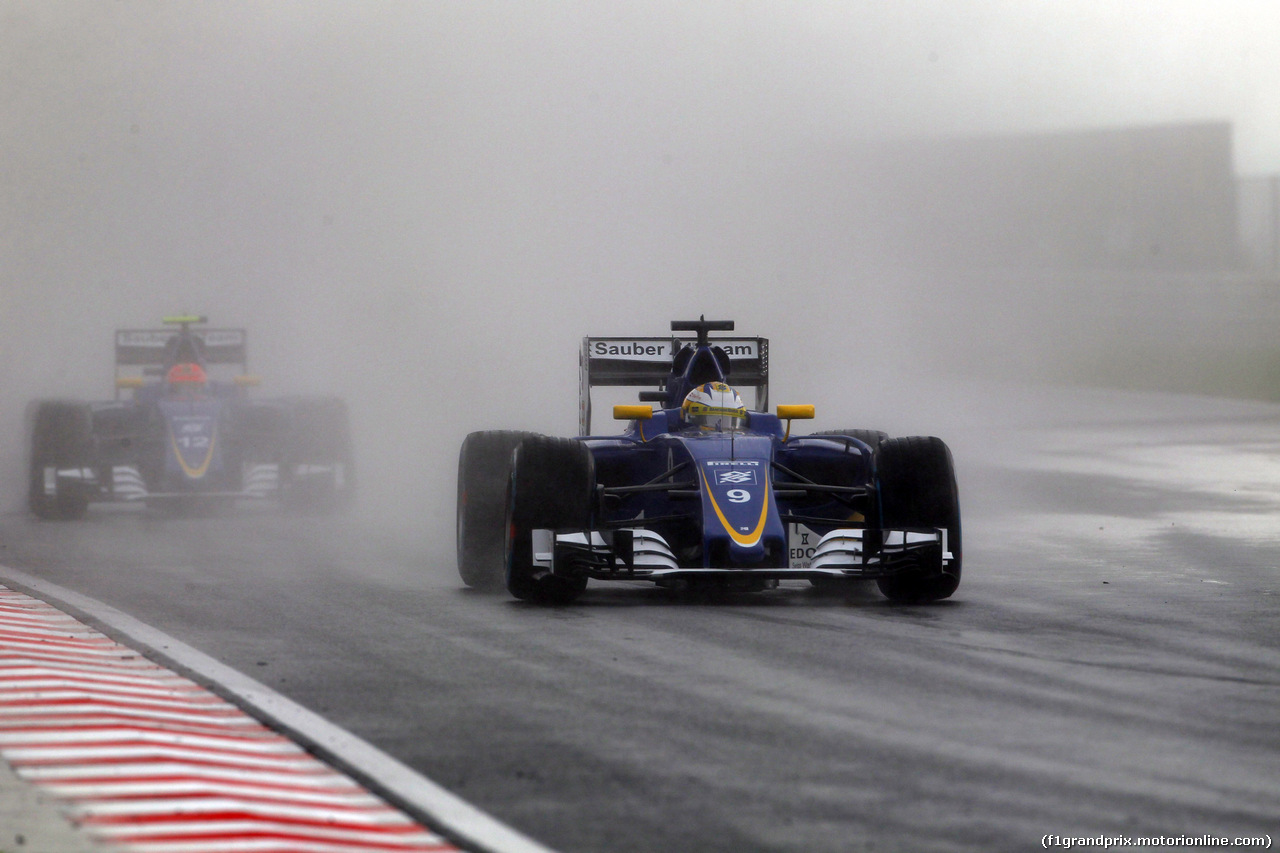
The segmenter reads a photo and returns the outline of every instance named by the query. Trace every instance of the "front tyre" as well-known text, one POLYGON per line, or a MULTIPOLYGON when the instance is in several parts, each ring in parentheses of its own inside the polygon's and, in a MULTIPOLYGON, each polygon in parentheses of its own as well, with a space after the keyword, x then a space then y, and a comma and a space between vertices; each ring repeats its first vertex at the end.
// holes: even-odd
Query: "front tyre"
POLYGON ((884 440, 879 446, 878 467, 883 528, 946 528, 947 544, 954 558, 942 572, 925 569, 882 578, 877 581, 880 590, 890 600, 904 602, 934 601, 950 597, 958 587, 961 575, 961 528, 958 492, 951 452, 941 439, 934 437, 907 437, 884 440))
POLYGON ((506 577, 508 590, 516 598, 542 604, 567 604, 576 599, 587 586, 587 576, 569 577, 555 574, 533 562, 532 533, 535 529, 586 531, 590 528, 592 503, 595 481, 593 456, 585 445, 573 439, 531 436, 520 442, 513 455, 506 516, 506 577))
POLYGON ((507 500, 512 455, 516 447, 534 433, 492 430, 470 433, 464 440, 459 455, 457 483, 456 543, 458 570, 462 580, 468 587, 483 591, 499 591, 506 587, 505 548, 507 500))
POLYGON ((58 471, 86 470, 90 464, 92 453, 92 425, 88 406, 74 402, 46 401, 38 404, 32 422, 28 485, 28 507, 37 517, 48 520, 78 520, 86 515, 89 497, 86 484, 82 480, 67 476, 59 476, 58 471))

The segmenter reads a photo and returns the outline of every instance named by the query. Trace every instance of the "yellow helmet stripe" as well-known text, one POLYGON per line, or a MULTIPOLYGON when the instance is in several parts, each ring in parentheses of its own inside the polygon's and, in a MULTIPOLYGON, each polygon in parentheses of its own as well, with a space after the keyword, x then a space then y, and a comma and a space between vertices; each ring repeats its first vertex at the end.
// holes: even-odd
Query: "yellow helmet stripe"
POLYGON ((696 404, 688 407, 686 413, 692 415, 699 415, 741 417, 745 416, 745 410, 731 407, 716 407, 696 404))

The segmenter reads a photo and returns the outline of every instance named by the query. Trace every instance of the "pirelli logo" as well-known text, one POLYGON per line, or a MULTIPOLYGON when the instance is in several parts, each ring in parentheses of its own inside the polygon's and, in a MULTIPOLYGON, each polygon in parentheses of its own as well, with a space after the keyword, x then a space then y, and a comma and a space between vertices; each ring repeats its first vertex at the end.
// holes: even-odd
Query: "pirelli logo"
POLYGON ((749 485, 758 485, 759 481, 757 474, 760 464, 757 460, 710 460, 705 463, 711 474, 716 485, 730 485, 734 486, 749 485))

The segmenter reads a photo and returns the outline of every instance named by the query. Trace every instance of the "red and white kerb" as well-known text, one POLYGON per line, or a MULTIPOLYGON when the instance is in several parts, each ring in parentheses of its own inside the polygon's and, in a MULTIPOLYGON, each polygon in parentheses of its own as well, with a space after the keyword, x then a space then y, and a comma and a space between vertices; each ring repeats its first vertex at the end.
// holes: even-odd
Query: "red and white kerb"
POLYGON ((44 602, 0 585, 0 754, 19 776, 57 799, 70 819, 104 848, 125 853, 336 853, 340 851, 395 851, 399 853, 457 851, 450 843, 208 690, 150 661, 44 602))

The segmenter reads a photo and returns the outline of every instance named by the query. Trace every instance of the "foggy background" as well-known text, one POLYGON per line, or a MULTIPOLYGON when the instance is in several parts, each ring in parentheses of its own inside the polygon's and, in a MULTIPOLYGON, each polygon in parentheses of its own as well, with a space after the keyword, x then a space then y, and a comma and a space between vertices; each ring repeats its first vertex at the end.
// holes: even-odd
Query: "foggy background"
POLYGON ((736 319, 739 333, 771 338, 772 402, 816 402, 819 428, 866 427, 947 435, 947 423, 913 408, 936 378, 1074 381, 1265 396, 1280 367, 1270 335, 1277 317, 1276 174, 1280 172, 1280 5, 1262 0, 1183 2, 623 2, 1 2, 0 30, 0 510, 24 506, 23 407, 35 397, 110 398, 114 328, 156 326, 163 315, 191 311, 249 331, 250 370, 265 378, 260 393, 338 393, 350 403, 356 434, 362 510, 451 545, 456 449, 471 429, 520 428, 571 435, 576 425, 577 352, 583 335, 666 335, 670 319, 736 319))

